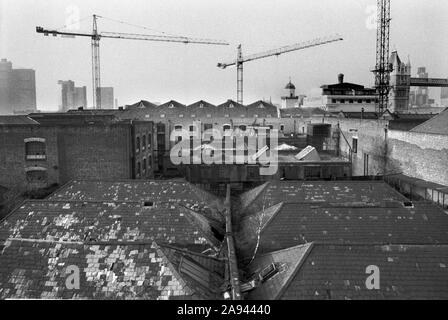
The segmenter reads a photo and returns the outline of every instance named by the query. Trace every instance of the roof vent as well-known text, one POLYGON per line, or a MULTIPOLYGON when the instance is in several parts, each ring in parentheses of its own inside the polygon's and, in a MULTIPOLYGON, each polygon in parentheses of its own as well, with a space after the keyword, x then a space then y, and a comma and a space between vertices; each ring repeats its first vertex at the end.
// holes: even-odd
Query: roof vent
POLYGON ((403 202, 403 206, 406 208, 414 208, 414 206, 413 202, 408 201, 404 201, 406 202, 403 202))
POLYGON ((154 207, 154 202, 150 201, 145 201, 144 203, 144 207, 146 208, 150 208, 154 207))
POLYGON ((263 282, 267 281, 279 272, 279 270, 275 264, 273 263, 272 263, 261 271, 259 275, 260 281, 263 282))

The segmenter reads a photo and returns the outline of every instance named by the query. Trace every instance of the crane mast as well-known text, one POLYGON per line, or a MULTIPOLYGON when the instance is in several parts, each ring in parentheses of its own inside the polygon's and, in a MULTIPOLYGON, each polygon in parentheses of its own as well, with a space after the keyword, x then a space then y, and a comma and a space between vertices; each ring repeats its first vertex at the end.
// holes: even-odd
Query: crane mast
POLYGON ((94 109, 101 109, 101 83, 100 50, 100 37, 98 33, 97 20, 97 16, 93 14, 93 27, 91 44, 92 48, 92 73, 93 93, 94 109))
POLYGON ((105 32, 99 33, 97 20, 101 17, 97 15, 93 15, 93 24, 92 33, 61 31, 44 29, 43 27, 36 27, 36 32, 49 36, 50 34, 54 36, 60 35, 74 37, 78 36, 91 38, 92 56, 92 76, 93 98, 94 109, 101 109, 101 75, 100 52, 100 40, 103 38, 115 39, 138 40, 161 42, 169 42, 189 44, 221 45, 230 45, 227 42, 219 40, 192 38, 180 36, 155 35, 149 34, 117 33, 119 32, 105 32))
POLYGON ((324 38, 319 38, 305 42, 297 43, 292 45, 281 47, 276 49, 263 52, 243 57, 242 52, 242 46, 240 45, 238 46, 237 55, 237 59, 233 61, 228 62, 218 63, 217 67, 224 69, 231 66, 236 66, 237 70, 237 102, 243 105, 243 67, 244 63, 273 56, 278 56, 282 54, 290 52, 318 46, 326 44, 343 40, 343 38, 339 35, 335 35, 324 38))
POLYGON ((377 112, 379 117, 388 107, 390 87, 390 77, 391 67, 389 63, 389 52, 390 30, 390 0, 377 0, 377 11, 378 9, 377 27, 376 62, 375 70, 372 71, 375 73, 375 85, 377 92, 379 101, 377 107, 377 112))

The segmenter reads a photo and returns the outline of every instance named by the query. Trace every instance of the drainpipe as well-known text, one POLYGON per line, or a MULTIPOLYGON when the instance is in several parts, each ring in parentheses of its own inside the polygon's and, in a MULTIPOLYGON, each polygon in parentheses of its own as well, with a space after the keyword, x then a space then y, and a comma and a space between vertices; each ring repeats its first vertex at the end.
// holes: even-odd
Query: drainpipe
POLYGON ((232 300, 242 300, 240 286, 239 273, 237 261, 234 241, 234 237, 232 229, 231 198, 230 200, 231 187, 229 183, 227 186, 225 205, 226 234, 228 251, 228 258, 230 279, 231 291, 232 300))

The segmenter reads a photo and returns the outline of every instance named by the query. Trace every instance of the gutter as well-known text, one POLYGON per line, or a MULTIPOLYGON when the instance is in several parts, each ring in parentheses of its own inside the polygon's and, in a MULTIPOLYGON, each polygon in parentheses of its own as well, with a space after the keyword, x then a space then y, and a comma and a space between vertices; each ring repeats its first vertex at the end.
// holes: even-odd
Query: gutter
POLYGON ((227 186, 225 205, 226 234, 228 254, 228 262, 231 290, 231 296, 232 300, 242 300, 241 293, 238 265, 237 260, 235 246, 234 237, 232 229, 232 218, 231 207, 230 194, 231 188, 229 183, 227 186))

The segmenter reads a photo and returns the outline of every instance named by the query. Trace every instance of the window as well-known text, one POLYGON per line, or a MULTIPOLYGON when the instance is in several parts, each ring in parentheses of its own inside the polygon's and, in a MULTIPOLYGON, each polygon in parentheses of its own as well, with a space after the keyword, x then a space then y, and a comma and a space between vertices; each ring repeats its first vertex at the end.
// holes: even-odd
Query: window
POLYGON ((280 124, 280 131, 284 131, 285 127, 286 126, 282 124, 281 126, 280 124))
POLYGON ((183 129, 182 125, 176 125, 175 127, 175 131, 181 131, 183 129))
POLYGON ((142 150, 145 150, 146 148, 146 137, 144 134, 142 137, 142 150))
POLYGON ((211 114, 207 114, 207 118, 211 118, 211 114))
POLYGON ((337 100, 336 99, 332 99, 332 103, 335 103, 333 104, 337 103, 337 100))
POLYGON ((231 116, 229 114, 225 114, 225 117, 228 118, 231 116))
POLYGON ((204 124, 204 131, 210 130, 214 127, 213 126, 212 124, 204 124))
POLYGON ((199 108, 204 108, 204 104, 202 103, 200 103, 199 108))
POLYGON ((342 99, 341 98, 340 103, 345 103, 345 101, 346 100, 342 99))
POLYGON ((353 102, 355 101, 350 99, 349 102, 351 104, 355 103, 353 102))
POLYGON ((46 160, 46 148, 45 139, 33 138, 31 139, 26 139, 25 142, 25 148, 26 160, 46 160))
POLYGON ((370 104, 372 102, 370 101, 372 100, 368 99, 367 98, 366 103, 370 104))
POLYGON ((258 115, 256 114, 255 113, 254 118, 258 118, 258 115))
POLYGON ((152 162, 152 157, 150 154, 148 157, 148 161, 147 166, 148 164, 147 170, 149 171, 151 170, 152 162))
POLYGON ((27 182, 32 183, 46 183, 47 181, 47 170, 44 168, 36 167, 32 167, 34 168, 29 168, 25 169, 27 182))
POLYGON ((230 103, 229 108, 234 108, 234 106, 235 105, 231 104, 230 103))
POLYGON ((192 114, 191 117, 192 118, 196 118, 196 115, 192 114))
POLYGON ((141 163, 139 162, 137 162, 137 177, 139 177, 141 173, 141 163))
POLYGON ((161 118, 165 118, 165 114, 161 114, 160 116, 161 118))
POLYGON ((260 272, 259 277, 262 282, 264 282, 268 280, 278 273, 279 271, 279 270, 275 264, 273 263, 266 267, 260 272))
POLYGON ((136 152, 138 153, 140 150, 140 137, 137 137, 136 140, 136 152))
POLYGON ((170 109, 174 108, 174 104, 171 103, 169 106, 170 109))
POLYGON ((151 134, 148 134, 147 148, 150 149, 151 147, 151 142, 152 138, 151 134))
POLYGON ((357 101, 359 104, 363 104, 362 103, 363 100, 361 99, 357 101))
POLYGON ((353 153, 357 153, 358 149, 358 139, 357 137, 353 137, 352 141, 352 145, 353 153))
POLYGON ((240 125, 239 128, 241 131, 246 131, 247 127, 246 125, 240 125))
POLYGON ((183 114, 179 114, 179 118, 183 118, 185 116, 183 114))
POLYGON ((147 160, 145 159, 143 159, 143 167, 142 168, 144 174, 146 172, 147 164, 147 160))
POLYGON ((231 130, 231 126, 229 125, 224 125, 223 128, 224 133, 225 132, 231 130))
POLYGON ((195 130, 195 126, 194 125, 190 125, 189 127, 189 131, 192 132, 196 131, 195 130))

